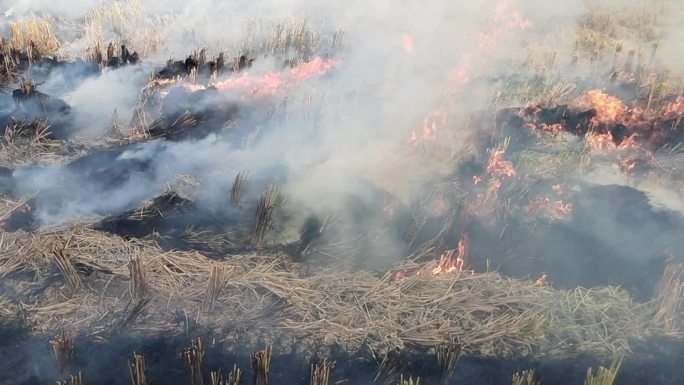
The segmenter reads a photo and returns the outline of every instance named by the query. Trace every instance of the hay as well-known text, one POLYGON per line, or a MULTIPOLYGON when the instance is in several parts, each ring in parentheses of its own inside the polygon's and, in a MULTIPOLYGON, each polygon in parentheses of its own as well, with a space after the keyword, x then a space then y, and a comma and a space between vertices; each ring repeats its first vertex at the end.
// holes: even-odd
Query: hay
MULTIPOLYGON (((459 342, 464 354, 570 357, 585 353, 607 356, 629 352, 630 340, 663 334, 663 326, 654 315, 656 305, 634 303, 625 291, 615 288, 560 290, 526 281, 505 278, 495 273, 469 273, 432 275, 438 263, 410 264, 398 268, 406 273, 403 279, 395 280, 392 272, 380 277, 370 272, 324 269, 311 276, 300 276, 300 266, 285 257, 245 255, 215 262, 197 252, 162 251, 151 241, 124 241, 117 237, 81 227, 68 230, 31 234, 4 234, 3 244, 20 253, 9 264, 12 270, 39 273, 51 270, 49 261, 35 256, 69 238, 69 256, 71 263, 82 263, 106 271, 88 278, 88 284, 94 291, 78 291, 66 302, 56 287, 50 287, 44 296, 25 301, 20 307, 37 332, 60 329, 69 323, 72 330, 95 334, 120 326, 123 318, 134 311, 121 301, 122 294, 129 290, 129 259, 135 256, 145 261, 146 283, 150 290, 143 309, 157 309, 139 313, 125 325, 150 331, 172 329, 174 321, 166 315, 167 304, 173 301, 177 309, 185 309, 187 314, 198 314, 196 321, 210 328, 223 328, 229 325, 252 325, 250 332, 269 338, 288 336, 313 349, 321 349, 321 341, 353 353, 367 346, 377 352, 459 342), (222 269, 225 286, 215 297, 214 308, 229 310, 201 314, 212 278, 212 269, 222 269)), ((6 280, 22 292, 22 277, 6 280)))
POLYGON ((662 326, 667 334, 675 336, 681 337, 684 330, 683 318, 684 306, 684 265, 677 263, 669 263, 666 268, 661 279, 656 287, 656 294, 654 300, 656 308, 655 320, 662 326))
POLYGON ((22 52, 26 52, 30 61, 40 58, 42 56, 54 56, 61 47, 60 43, 53 31, 56 22, 51 17, 42 17, 32 16, 15 21, 9 22, 10 34, 10 42, 13 49, 22 52))

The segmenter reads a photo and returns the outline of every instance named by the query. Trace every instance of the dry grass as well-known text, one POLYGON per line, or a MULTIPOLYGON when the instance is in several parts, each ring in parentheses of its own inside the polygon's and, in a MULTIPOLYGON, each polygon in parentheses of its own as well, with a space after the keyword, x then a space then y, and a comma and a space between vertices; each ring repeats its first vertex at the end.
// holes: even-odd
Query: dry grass
POLYGON ((239 385, 242 374, 241 370, 235 364, 232 370, 225 378, 221 373, 217 371, 211 371, 211 385, 239 385))
POLYGON ((622 363, 623 357, 618 357, 614 359, 609 368, 599 366, 599 367, 594 374, 591 368, 588 369, 584 385, 613 385, 618 372, 622 363))
POLYGON ((682 336, 681 333, 684 332, 683 316, 684 310, 684 265, 677 263, 669 263, 666 268, 662 277, 656 288, 656 294, 654 299, 657 310, 655 316, 655 320, 662 325, 665 331, 669 334, 682 336))
POLYGON ((311 364, 311 378, 310 385, 329 385, 330 375, 331 371, 334 367, 334 363, 327 360, 323 360, 320 364, 311 364))
POLYGON ((53 33, 55 22, 52 18, 32 16, 15 21, 9 22, 10 34, 10 41, 12 48, 20 52, 25 52, 30 60, 36 59, 43 56, 55 56, 61 47, 61 44, 55 34, 53 33))
POLYGON ((277 206, 280 195, 278 187, 273 185, 269 185, 266 191, 262 194, 257 203, 257 207, 254 230, 252 232, 250 242, 253 245, 259 245, 262 243, 267 232, 272 226, 272 218, 274 211, 277 206))
POLYGON ((112 40, 116 41, 118 46, 125 44, 131 49, 137 51, 142 58, 156 52, 162 42, 161 29, 163 23, 156 23, 144 14, 143 3, 139 0, 126 0, 115 2, 103 2, 86 14, 83 26, 85 39, 93 52, 99 47, 107 46, 112 40))
POLYGON ((58 371, 62 373, 70 368, 73 362, 75 353, 73 334, 67 331, 62 331, 54 338, 49 341, 56 361, 58 371))
MULTIPOLYGON (((73 329, 96 334, 118 325, 127 305, 119 299, 128 288, 128 258, 135 256, 145 260, 146 281, 153 299, 149 304, 154 309, 135 319, 131 326, 153 330, 168 328, 174 323, 161 312, 169 301, 191 314, 201 312, 214 269, 221 266, 226 284, 215 299, 215 309, 231 309, 197 317, 197 321, 211 327, 252 324, 257 319, 261 320, 253 332, 271 336, 280 335, 301 336, 300 343, 324 341, 328 344, 340 344, 346 351, 353 352, 366 345, 377 351, 414 346, 436 346, 457 340, 465 353, 497 356, 514 354, 565 357, 583 353, 593 353, 606 356, 629 351, 629 340, 661 333, 662 327, 653 319, 654 305, 634 303, 624 291, 614 288, 559 290, 525 281, 504 278, 495 273, 432 276, 435 263, 402 266, 407 276, 396 282, 392 273, 378 276, 369 272, 325 269, 312 276, 300 277, 298 265, 278 256, 235 256, 228 260, 216 262, 197 252, 164 252, 149 241, 124 241, 117 237, 78 227, 66 233, 4 234, 5 256, 2 264, 13 270, 34 273, 49 271, 50 267, 40 256, 39 250, 49 249, 69 238, 69 260, 112 272, 89 284, 95 291, 79 291, 68 301, 51 288, 40 299, 26 302, 21 308, 37 330, 57 330, 74 319, 73 329)), ((18 278, 7 282, 19 285, 22 281, 18 278)))
POLYGON ((204 349, 200 338, 197 338, 191 341, 191 346, 185 349, 182 354, 182 358, 185 364, 190 380, 190 385, 203 385, 204 381, 202 371, 204 354, 204 349))

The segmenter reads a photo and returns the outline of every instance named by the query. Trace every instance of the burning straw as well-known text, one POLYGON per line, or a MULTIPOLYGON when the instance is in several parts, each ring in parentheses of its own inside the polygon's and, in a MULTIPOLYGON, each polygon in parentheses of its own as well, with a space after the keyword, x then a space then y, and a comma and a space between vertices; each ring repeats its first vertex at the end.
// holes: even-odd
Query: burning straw
POLYGON ((192 340, 191 346, 187 348, 183 351, 182 356, 189 374, 191 385, 203 385, 202 364, 204 356, 204 350, 200 337, 192 340))
POLYGON ((240 171, 236 176, 233 185, 231 189, 230 200, 231 205, 234 207, 238 206, 239 203, 243 195, 244 187, 246 183, 248 172, 246 171, 240 171))
POLYGON ((254 379, 254 385, 268 385, 268 374, 269 376, 271 358, 272 350, 270 345, 263 350, 256 352, 251 355, 252 370, 254 379))
POLYGON ((229 373, 227 377, 224 378, 222 374, 218 371, 211 371, 211 385, 239 385, 242 373, 240 369, 234 364, 233 370, 229 373))
POLYGON ((279 197, 279 190, 277 186, 269 185, 267 189, 259 199, 257 204, 256 221, 255 227, 251 235, 251 245, 260 245, 265 237, 266 233, 271 226, 271 221, 274 209, 279 197))
POLYGON ((54 355, 58 371, 62 373, 72 366, 75 354, 74 341, 72 333, 68 331, 61 331, 56 337, 49 341, 52 350, 54 355))
POLYGON ((144 356, 133 352, 133 361, 128 361, 129 370, 131 378, 132 385, 147 385, 147 379, 146 375, 147 369, 144 356))
POLYGON ((599 366, 596 373, 592 373, 592 368, 588 368, 586 379, 584 385, 612 385, 614 382, 618 372, 622 363, 623 357, 616 357, 613 361, 610 368, 606 368, 599 366))
POLYGON ((329 362, 328 360, 324 360, 319 364, 311 364, 311 385, 328 385, 331 371, 334 366, 334 362, 329 362))

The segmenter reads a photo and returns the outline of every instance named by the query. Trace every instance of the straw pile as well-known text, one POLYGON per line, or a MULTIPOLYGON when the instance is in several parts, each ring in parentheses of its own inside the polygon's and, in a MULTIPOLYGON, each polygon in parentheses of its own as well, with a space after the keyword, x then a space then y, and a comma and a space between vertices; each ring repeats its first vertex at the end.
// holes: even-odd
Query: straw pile
MULTIPOLYGON (((477 274, 466 272, 453 275, 433 276, 434 264, 403 266, 404 278, 397 282, 395 272, 380 276, 364 271, 323 270, 311 276, 300 277, 300 266, 285 257, 245 255, 215 262, 198 252, 162 252, 152 241, 126 240, 77 226, 70 229, 32 234, 4 234, 0 250, 0 273, 25 301, 10 301, 3 305, 19 306, 37 332, 58 330, 67 325, 74 331, 100 335, 109 330, 125 327, 148 332, 173 331, 178 309, 206 327, 218 330, 249 325, 250 332, 269 340, 297 340, 297 344, 313 350, 335 345, 352 353, 368 348, 378 351, 457 343, 464 353, 491 356, 523 355, 569 357, 582 353, 592 353, 606 356, 629 351, 629 340, 663 333, 663 324, 671 316, 653 317, 662 308, 659 303, 637 304, 622 290, 614 288, 559 290, 532 282, 505 278, 495 273, 477 274), (28 297, 27 277, 44 276, 54 268, 54 263, 40 254, 68 242, 69 259, 63 263, 93 267, 94 274, 79 277, 84 284, 76 289, 63 280, 36 282, 46 286, 43 296, 28 297), (124 298, 136 284, 136 274, 130 275, 131 260, 144 261, 147 299, 139 309, 130 310, 124 298), (215 312, 201 312, 212 304, 215 312)), ((444 367, 447 375, 455 364, 456 352, 444 352, 444 367)), ((673 329, 668 335, 681 335, 681 330, 673 329)))

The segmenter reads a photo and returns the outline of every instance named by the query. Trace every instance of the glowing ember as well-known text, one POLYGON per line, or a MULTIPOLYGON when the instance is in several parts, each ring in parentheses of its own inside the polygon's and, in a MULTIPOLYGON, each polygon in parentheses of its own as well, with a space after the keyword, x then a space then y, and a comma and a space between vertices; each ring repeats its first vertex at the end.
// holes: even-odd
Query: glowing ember
POLYGON ((591 90, 579 99, 578 104, 580 107, 596 109, 597 113, 596 120, 604 122, 608 122, 617 121, 627 110, 627 108, 621 100, 613 96, 608 95, 602 90, 591 90))
POLYGON ((453 273, 457 273, 463 271, 467 254, 468 244, 467 237, 463 234, 459 241, 456 249, 451 249, 444 252, 440 257, 438 266, 432 270, 432 274, 437 275, 453 273))
POLYGON ((407 34, 402 36, 402 44, 404 49, 406 53, 411 54, 414 52, 414 47, 413 40, 412 36, 407 34))

